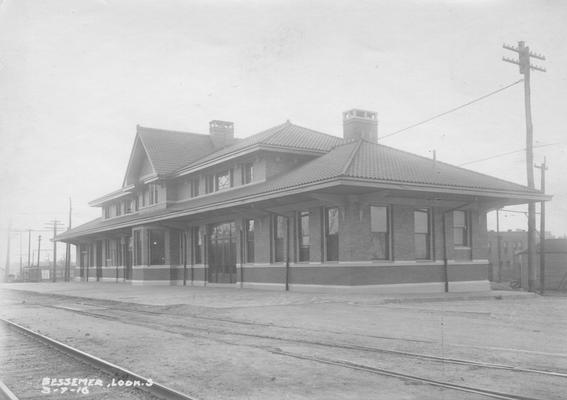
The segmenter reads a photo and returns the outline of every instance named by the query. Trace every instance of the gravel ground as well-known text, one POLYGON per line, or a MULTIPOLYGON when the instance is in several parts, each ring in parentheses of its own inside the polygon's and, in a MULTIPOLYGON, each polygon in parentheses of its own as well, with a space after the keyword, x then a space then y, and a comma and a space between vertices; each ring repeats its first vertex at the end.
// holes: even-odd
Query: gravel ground
POLYGON ((360 350, 351 346, 359 346, 557 371, 567 374, 567 297, 513 297, 497 300, 488 297, 483 301, 422 301, 409 297, 409 301, 388 304, 384 297, 355 295, 324 295, 203 288, 162 288, 152 297, 150 288, 132 290, 122 285, 97 287, 44 285, 40 288, 48 295, 2 289, 0 315, 182 391, 194 394, 203 399, 480 399, 485 397, 430 386, 294 357, 293 355, 351 362, 450 382, 543 399, 563 399, 567 378, 538 375, 435 362, 376 351, 360 350), (169 298, 166 289, 173 289, 169 298))

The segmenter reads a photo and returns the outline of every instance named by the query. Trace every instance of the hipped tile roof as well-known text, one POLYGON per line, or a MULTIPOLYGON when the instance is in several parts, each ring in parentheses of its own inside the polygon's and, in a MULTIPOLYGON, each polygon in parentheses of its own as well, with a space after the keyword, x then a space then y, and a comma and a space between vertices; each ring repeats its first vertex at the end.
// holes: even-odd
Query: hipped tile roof
MULTIPOLYGON (((198 159, 195 163, 200 163, 204 159, 209 160, 261 143, 291 148, 306 148, 327 152, 306 163, 263 182, 256 183, 193 198, 160 210, 128 215, 107 220, 99 218, 60 235, 59 240, 141 223, 151 219, 164 219, 201 212, 216 207, 229 206, 235 202, 254 202, 271 193, 285 192, 294 189, 308 190, 311 185, 327 181, 347 180, 354 184, 360 180, 373 183, 378 187, 382 184, 401 184, 426 186, 433 192, 443 189, 464 190, 481 194, 488 192, 505 197, 508 193, 532 199, 543 196, 537 191, 524 186, 382 145, 361 140, 350 142, 288 123, 280 125, 243 140, 236 144, 198 159)), ((175 148, 174 144, 186 144, 186 138, 179 139, 179 135, 187 135, 198 141, 204 147, 209 146, 201 135, 179 133, 173 135, 168 131, 164 146, 159 136, 147 131, 141 133, 145 136, 146 143, 152 150, 153 157, 166 169, 171 171, 174 161, 168 161, 167 155, 181 154, 182 150, 175 148)), ((187 159, 193 157, 193 151, 187 159)))

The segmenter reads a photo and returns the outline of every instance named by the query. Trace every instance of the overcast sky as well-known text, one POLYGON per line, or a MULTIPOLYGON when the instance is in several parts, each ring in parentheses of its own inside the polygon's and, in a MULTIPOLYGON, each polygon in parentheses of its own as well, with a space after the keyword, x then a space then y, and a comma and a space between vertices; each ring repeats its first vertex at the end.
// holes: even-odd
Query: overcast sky
MULTIPOLYGON (((548 207, 548 229, 558 235, 567 234, 567 137, 567 51, 567 1, 474 0, 466 1, 227 1, 53 0, 0 0, 0 153, 2 193, 0 199, 0 255, 5 253, 5 230, 10 219, 15 229, 39 228, 55 217, 67 222, 68 197, 72 195, 75 225, 99 216, 99 209, 88 207, 87 202, 121 186, 137 125, 205 133, 210 119, 234 120, 237 137, 245 137, 289 119, 297 124, 339 136, 342 132, 341 112, 356 107, 378 111, 380 137, 459 105, 521 79, 516 66, 501 61, 502 56, 515 56, 501 46, 524 40, 534 51, 545 54, 547 73, 534 72, 531 78, 535 145, 557 144, 535 149, 535 163, 541 163, 546 155, 549 166, 547 189, 555 197, 548 207)), ((385 144, 427 156, 435 149, 438 159, 457 165, 526 147, 522 84, 446 116, 381 141, 385 144)), ((525 154, 517 153, 465 166, 472 169, 525 185, 525 154)), ((502 214, 502 229, 525 228, 527 219, 523 214, 502 214)), ((13 256, 18 257, 18 235, 13 235, 13 256)))

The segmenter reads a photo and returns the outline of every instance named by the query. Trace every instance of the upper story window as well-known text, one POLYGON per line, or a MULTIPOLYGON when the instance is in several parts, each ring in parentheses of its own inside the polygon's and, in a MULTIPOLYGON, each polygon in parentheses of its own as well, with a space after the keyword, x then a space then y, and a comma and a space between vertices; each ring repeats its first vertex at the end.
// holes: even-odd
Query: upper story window
POLYGON ((251 162, 242 165, 242 184, 248 184, 252 182, 253 180, 253 163, 251 162))
POLYGON ((214 176, 212 175, 207 175, 205 178, 205 193, 207 193, 208 194, 213 192, 214 190, 214 176))
POLYGON ((232 185, 232 178, 231 180, 232 175, 231 170, 227 170, 217 174, 215 177, 215 190, 219 191, 220 190, 224 190, 230 188, 232 185))
POLYGON ((193 178, 190 182, 190 193, 191 197, 195 197, 199 196, 199 178, 193 178))
POLYGON ((108 206, 104 206, 104 218, 106 219, 110 218, 110 206, 106 205, 108 206))
POLYGON ((455 246, 469 246, 468 221, 468 216, 466 212, 461 210, 453 211, 453 240, 455 246))
POLYGON ((124 204, 124 213, 127 214, 131 213, 133 212, 132 207, 132 200, 128 199, 126 200, 125 200, 123 204, 124 204))
POLYGON ((115 205, 116 212, 116 216, 120 216, 122 213, 122 204, 121 202, 117 202, 115 205))
POLYGON ((155 183, 150 183, 149 186, 149 205, 155 204, 159 202, 159 185, 155 183))

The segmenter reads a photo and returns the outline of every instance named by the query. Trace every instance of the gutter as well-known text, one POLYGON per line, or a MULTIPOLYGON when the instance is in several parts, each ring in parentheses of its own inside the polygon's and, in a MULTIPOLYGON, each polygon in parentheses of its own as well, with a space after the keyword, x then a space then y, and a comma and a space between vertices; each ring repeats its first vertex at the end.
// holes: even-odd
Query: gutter
POLYGON ((478 189, 461 190, 448 186, 426 186, 422 184, 400 183, 392 183, 385 181, 339 177, 334 177, 290 187, 285 187, 249 195, 240 198, 208 203, 197 208, 186 210, 178 210, 152 217, 133 220, 120 224, 102 227, 91 231, 85 231, 76 236, 65 237, 65 232, 55 239, 61 241, 80 236, 85 236, 90 234, 139 225, 163 220, 192 215, 221 208, 225 208, 257 201, 267 200, 283 195, 292 195, 334 186, 367 183, 365 186, 376 188, 378 183, 381 189, 389 189, 437 192, 449 194, 474 195, 478 196, 479 192, 486 196, 505 198, 512 198, 527 201, 550 200, 552 196, 542 194, 538 192, 533 194, 524 193, 524 195, 507 192, 497 192, 478 189))

